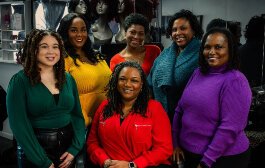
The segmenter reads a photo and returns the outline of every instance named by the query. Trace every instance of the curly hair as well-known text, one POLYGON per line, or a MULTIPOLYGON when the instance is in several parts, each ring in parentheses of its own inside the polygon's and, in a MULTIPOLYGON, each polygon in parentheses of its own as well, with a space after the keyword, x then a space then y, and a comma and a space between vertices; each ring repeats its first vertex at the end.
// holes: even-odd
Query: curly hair
POLYGON ((38 66, 37 56, 39 52, 39 44, 44 37, 47 36, 52 36, 58 41, 60 53, 60 58, 58 62, 56 63, 54 67, 55 71, 55 78, 57 79, 56 88, 61 89, 65 81, 65 77, 64 56, 65 51, 64 47, 63 42, 59 34, 51 30, 45 30, 33 29, 27 36, 19 50, 17 54, 17 62, 23 66, 25 74, 29 77, 31 84, 34 85, 41 82, 40 72, 41 70, 38 66))
POLYGON ((206 73, 209 71, 209 65, 204 56, 203 52, 207 37, 212 34, 219 33, 223 34, 227 40, 228 44, 229 57, 228 62, 227 70, 234 69, 239 69, 239 60, 237 52, 237 47, 235 41, 233 40, 233 36, 229 30, 224 28, 216 27, 212 28, 203 36, 203 37, 199 53, 199 59, 200 71, 205 74, 206 73))
POLYGON ((172 28, 175 20, 179 19, 180 18, 184 18, 188 20, 190 24, 192 29, 194 32, 194 36, 200 39, 202 38, 203 34, 204 33, 202 28, 197 18, 192 12, 188 10, 183 9, 173 15, 169 20, 167 29, 166 30, 167 36, 171 36, 172 32, 172 28))
POLYGON ((245 33, 244 35, 247 40, 252 39, 258 39, 262 40, 264 39, 265 19, 263 17, 259 16, 253 16, 248 23, 245 28, 245 33))
MULTIPOLYGON (((77 54, 76 50, 70 41, 68 31, 72 23, 75 18, 80 18, 84 21, 86 25, 87 31, 89 30, 90 26, 84 16, 76 13, 70 13, 66 15, 65 15, 60 22, 60 24, 57 31, 61 36, 63 40, 65 48, 67 53, 67 58, 68 56, 72 57, 76 66, 79 66, 76 61, 77 58, 79 58, 79 54, 77 54)), ((105 56, 99 52, 94 50, 93 50, 91 41, 90 41, 89 37, 88 37, 83 47, 81 48, 85 51, 87 59, 91 61, 92 63, 96 63, 100 61, 105 59, 105 56)))
POLYGON ((149 90, 146 78, 146 76, 143 70, 140 65, 136 62, 131 61, 127 61, 116 65, 114 70, 111 76, 111 78, 107 86, 107 95, 108 103, 105 107, 103 111, 103 115, 104 119, 113 116, 115 111, 116 112, 122 114, 123 114, 122 109, 123 104, 121 95, 118 91, 117 86, 119 78, 119 75, 122 69, 126 68, 124 67, 129 67, 137 69, 140 75, 143 84, 142 85, 142 89, 137 98, 132 108, 132 112, 140 114, 145 117, 146 115, 148 102, 149 100, 149 90))
POLYGON ((99 16, 96 10, 96 7, 99 1, 102 1, 104 4, 105 2, 108 7, 108 13, 107 11, 108 18, 108 22, 112 20, 115 16, 117 11, 118 1, 116 0, 112 1, 114 0, 91 0, 90 2, 92 11, 91 11, 93 16, 95 16, 95 18, 98 18, 99 16))
MULTIPOLYGON (((85 2, 87 9, 86 14, 84 14, 84 15, 87 20, 87 21, 92 22, 94 18, 93 17, 91 14, 91 8, 90 8, 91 6, 89 0, 82 0, 85 2)), ((79 0, 70 0, 68 5, 68 9, 69 13, 75 13, 76 7, 79 3, 81 1, 79 0)))
POLYGON ((133 24, 140 25, 144 27, 145 33, 146 35, 149 31, 149 23, 147 19, 144 15, 137 13, 132 13, 126 17, 124 22, 125 32, 127 32, 127 31, 133 24))

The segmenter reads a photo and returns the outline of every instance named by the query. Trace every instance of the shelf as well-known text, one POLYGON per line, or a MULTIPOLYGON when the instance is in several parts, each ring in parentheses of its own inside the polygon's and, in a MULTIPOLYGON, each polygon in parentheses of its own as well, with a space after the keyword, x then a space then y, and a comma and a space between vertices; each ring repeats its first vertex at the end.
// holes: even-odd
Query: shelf
POLYGON ((0 59, 0 62, 5 63, 11 63, 13 64, 16 63, 14 64, 18 63, 14 60, 6 60, 0 59))
POLYGON ((17 32, 26 31, 24 30, 9 29, 3 29, 0 31, 7 32, 17 32))
POLYGON ((19 50, 18 50, 25 38, 27 32, 31 30, 32 29, 31 25, 31 20, 27 19, 31 17, 32 13, 31 12, 31 1, 8 1, 2 2, 1 0, 0 5, 0 62, 11 63, 16 63, 16 55, 19 50))
POLYGON ((18 52, 18 50, 12 49, 2 49, 2 51, 11 52, 18 52))
POLYGON ((2 39, 3 42, 8 41, 6 42, 10 41, 10 42, 14 41, 19 42, 23 42, 25 40, 18 40, 6 39, 2 39))

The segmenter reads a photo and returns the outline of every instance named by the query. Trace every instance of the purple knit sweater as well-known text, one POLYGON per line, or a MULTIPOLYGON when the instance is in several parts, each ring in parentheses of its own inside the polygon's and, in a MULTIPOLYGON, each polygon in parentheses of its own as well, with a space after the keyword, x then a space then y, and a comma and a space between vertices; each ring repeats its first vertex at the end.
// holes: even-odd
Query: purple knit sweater
POLYGON ((225 71, 224 65, 223 67, 212 69, 206 74, 202 74, 199 69, 195 70, 186 87, 176 109, 173 122, 173 139, 174 147, 180 146, 189 151, 194 153, 203 155, 202 161, 206 163, 210 167, 220 156, 234 155, 239 154, 247 150, 249 146, 249 142, 244 132, 244 128, 246 127, 251 101, 251 91, 247 80, 241 72, 234 70, 225 71))

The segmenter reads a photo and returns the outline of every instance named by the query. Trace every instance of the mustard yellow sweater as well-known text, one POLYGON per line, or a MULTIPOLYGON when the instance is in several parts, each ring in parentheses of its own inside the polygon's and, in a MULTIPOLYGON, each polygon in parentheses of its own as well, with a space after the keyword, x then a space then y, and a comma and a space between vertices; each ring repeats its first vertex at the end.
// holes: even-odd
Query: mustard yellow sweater
POLYGON ((90 63, 85 63, 81 62, 78 58, 76 61, 79 66, 75 65, 72 58, 69 56, 65 58, 65 67, 66 71, 70 73, 72 75, 76 82, 79 94, 82 111, 85 121, 86 126, 89 126, 91 124, 94 114, 98 107, 105 98, 106 100, 105 91, 105 87, 108 83, 110 78, 111 73, 112 73, 109 67, 105 61, 101 61, 95 65, 89 64, 90 63))

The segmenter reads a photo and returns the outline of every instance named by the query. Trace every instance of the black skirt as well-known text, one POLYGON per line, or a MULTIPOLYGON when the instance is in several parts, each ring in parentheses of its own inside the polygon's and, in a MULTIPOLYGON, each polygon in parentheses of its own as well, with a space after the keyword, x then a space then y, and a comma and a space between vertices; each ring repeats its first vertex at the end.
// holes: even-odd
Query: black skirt
MULTIPOLYGON (((48 157, 53 163, 56 167, 58 167, 62 161, 60 161, 60 158, 63 153, 69 148, 72 142, 73 134, 73 129, 71 124, 68 124, 67 126, 60 128, 47 129, 39 128, 35 128, 34 130, 36 137, 38 141, 45 151, 48 157)), ((27 159, 23 150, 19 144, 18 145, 17 151, 18 159, 18 166, 21 168, 27 168, 38 167, 35 165, 27 159)))

